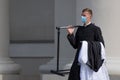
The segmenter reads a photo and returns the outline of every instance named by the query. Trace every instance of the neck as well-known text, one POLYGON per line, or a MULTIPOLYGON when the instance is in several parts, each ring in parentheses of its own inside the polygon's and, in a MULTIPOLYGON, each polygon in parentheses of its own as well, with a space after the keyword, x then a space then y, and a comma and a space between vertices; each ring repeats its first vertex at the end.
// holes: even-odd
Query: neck
POLYGON ((92 23, 91 22, 91 21, 84 23, 84 26, 86 26, 92 23))

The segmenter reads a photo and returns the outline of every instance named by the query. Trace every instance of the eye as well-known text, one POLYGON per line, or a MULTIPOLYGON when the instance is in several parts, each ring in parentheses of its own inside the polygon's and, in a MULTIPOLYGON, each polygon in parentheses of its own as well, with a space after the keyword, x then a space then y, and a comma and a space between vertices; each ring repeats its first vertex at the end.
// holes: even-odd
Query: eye
POLYGON ((87 16, 85 15, 81 15, 85 17, 87 16))

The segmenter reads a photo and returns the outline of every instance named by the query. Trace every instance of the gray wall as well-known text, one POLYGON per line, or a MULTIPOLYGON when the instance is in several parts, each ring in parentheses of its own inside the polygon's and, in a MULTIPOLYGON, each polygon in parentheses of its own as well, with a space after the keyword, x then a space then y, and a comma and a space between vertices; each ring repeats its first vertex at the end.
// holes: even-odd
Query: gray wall
MULTIPOLYGON (((65 25, 72 24, 74 25, 76 22, 76 16, 75 18, 76 12, 76 1, 70 0, 55 0, 54 5, 55 5, 54 12, 55 10, 54 15, 55 13, 54 18, 55 18, 54 21, 55 19, 54 24, 55 22, 53 32, 55 36, 54 37, 55 42, 53 43, 41 43, 35 44, 33 43, 29 44, 31 43, 27 44, 29 43, 23 44, 19 44, 15 43, 10 45, 10 55, 14 57, 22 57, 27 56, 27 57, 31 56, 29 57, 34 56, 34 57, 36 56, 38 57, 39 56, 41 57, 52 56, 56 55, 56 42, 57 36, 55 35, 57 35, 56 31, 55 26, 61 26, 65 25)), ((73 49, 68 42, 66 36, 67 35, 66 30, 61 30, 61 45, 60 43, 61 49, 60 51, 64 57, 64 55, 68 56, 68 53, 70 58, 72 53, 73 55, 73 49)), ((32 2, 35 3, 35 0, 29 0, 31 1, 27 1, 32 4, 32 2)), ((20 2, 19 0, 20 4, 24 3, 24 1, 20 0, 20 2)), ((12 1, 15 2, 13 1, 17 2, 15 0, 12 1)), ((31 5, 33 6, 36 4, 31 5)), ((32 24, 31 22, 29 25, 32 24)), ((45 32, 41 33, 44 34, 44 33, 45 32)), ((21 8, 23 7, 18 7, 21 8)), ((21 25, 20 22, 19 24, 21 25)), ((35 33, 38 34, 40 33, 35 33)), ((36 0, 38 1, 40 0, 36 0)), ((49 0, 48 1, 49 3, 49 0)))
MULTIPOLYGON (((55 5, 54 10, 54 27, 53 32, 55 36, 54 37, 54 43, 20 43, 22 44, 12 43, 10 45, 9 54, 14 60, 16 62, 22 66, 22 72, 21 72, 23 80, 39 80, 38 76, 39 74, 39 66, 40 66, 49 62, 52 58, 52 57, 56 57, 56 47, 57 39, 57 35, 56 31, 55 26, 61 26, 71 24, 76 24, 76 1, 74 0, 55 0, 54 5, 55 5)), ((75 52, 73 48, 70 45, 66 37, 67 33, 66 30, 61 30, 60 49, 60 58, 63 59, 68 60, 63 62, 70 62, 72 61, 75 54, 75 52)), ((19 0, 19 2, 24 3, 24 1, 23 0, 19 0)), ((31 3, 35 1, 36 0, 30 0, 31 3)), ((35 5, 34 3, 33 7, 35 5)), ((51 0, 47 0, 49 1, 51 0)))
MULTIPOLYGON (((75 10, 76 6, 76 1, 74 0, 55 0, 55 26, 59 26, 70 25, 75 25, 76 23, 76 8, 75 10)), ((75 55, 74 50, 70 45, 66 37, 67 35, 67 31, 65 30, 61 30, 61 37, 60 44, 61 42, 60 46, 61 44, 60 50, 61 48, 60 52, 63 58, 64 57, 69 57, 67 58, 73 57, 74 53, 75 55)), ((56 34, 57 34, 55 29, 55 41, 57 37, 56 34)))
POLYGON ((13 42, 24 42, 28 43, 29 42, 33 42, 34 44, 35 40, 37 42, 54 41, 54 7, 55 3, 54 5, 54 0, 10 0, 10 38, 12 41, 13 42))

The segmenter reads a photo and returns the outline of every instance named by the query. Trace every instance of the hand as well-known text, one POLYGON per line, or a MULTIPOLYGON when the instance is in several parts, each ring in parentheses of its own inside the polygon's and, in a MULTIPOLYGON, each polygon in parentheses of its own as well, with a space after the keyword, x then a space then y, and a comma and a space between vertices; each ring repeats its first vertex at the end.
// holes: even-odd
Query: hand
POLYGON ((73 34, 74 32, 74 27, 73 29, 72 25, 68 25, 70 26, 66 26, 68 27, 67 30, 68 34, 73 34))

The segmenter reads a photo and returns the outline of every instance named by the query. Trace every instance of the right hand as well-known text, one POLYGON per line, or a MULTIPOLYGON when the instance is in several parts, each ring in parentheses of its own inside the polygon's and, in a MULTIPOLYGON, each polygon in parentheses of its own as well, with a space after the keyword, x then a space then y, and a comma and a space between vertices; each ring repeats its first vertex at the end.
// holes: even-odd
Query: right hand
POLYGON ((73 29, 72 25, 68 25, 70 26, 66 26, 68 27, 67 30, 68 34, 73 34, 74 32, 74 27, 73 29))

